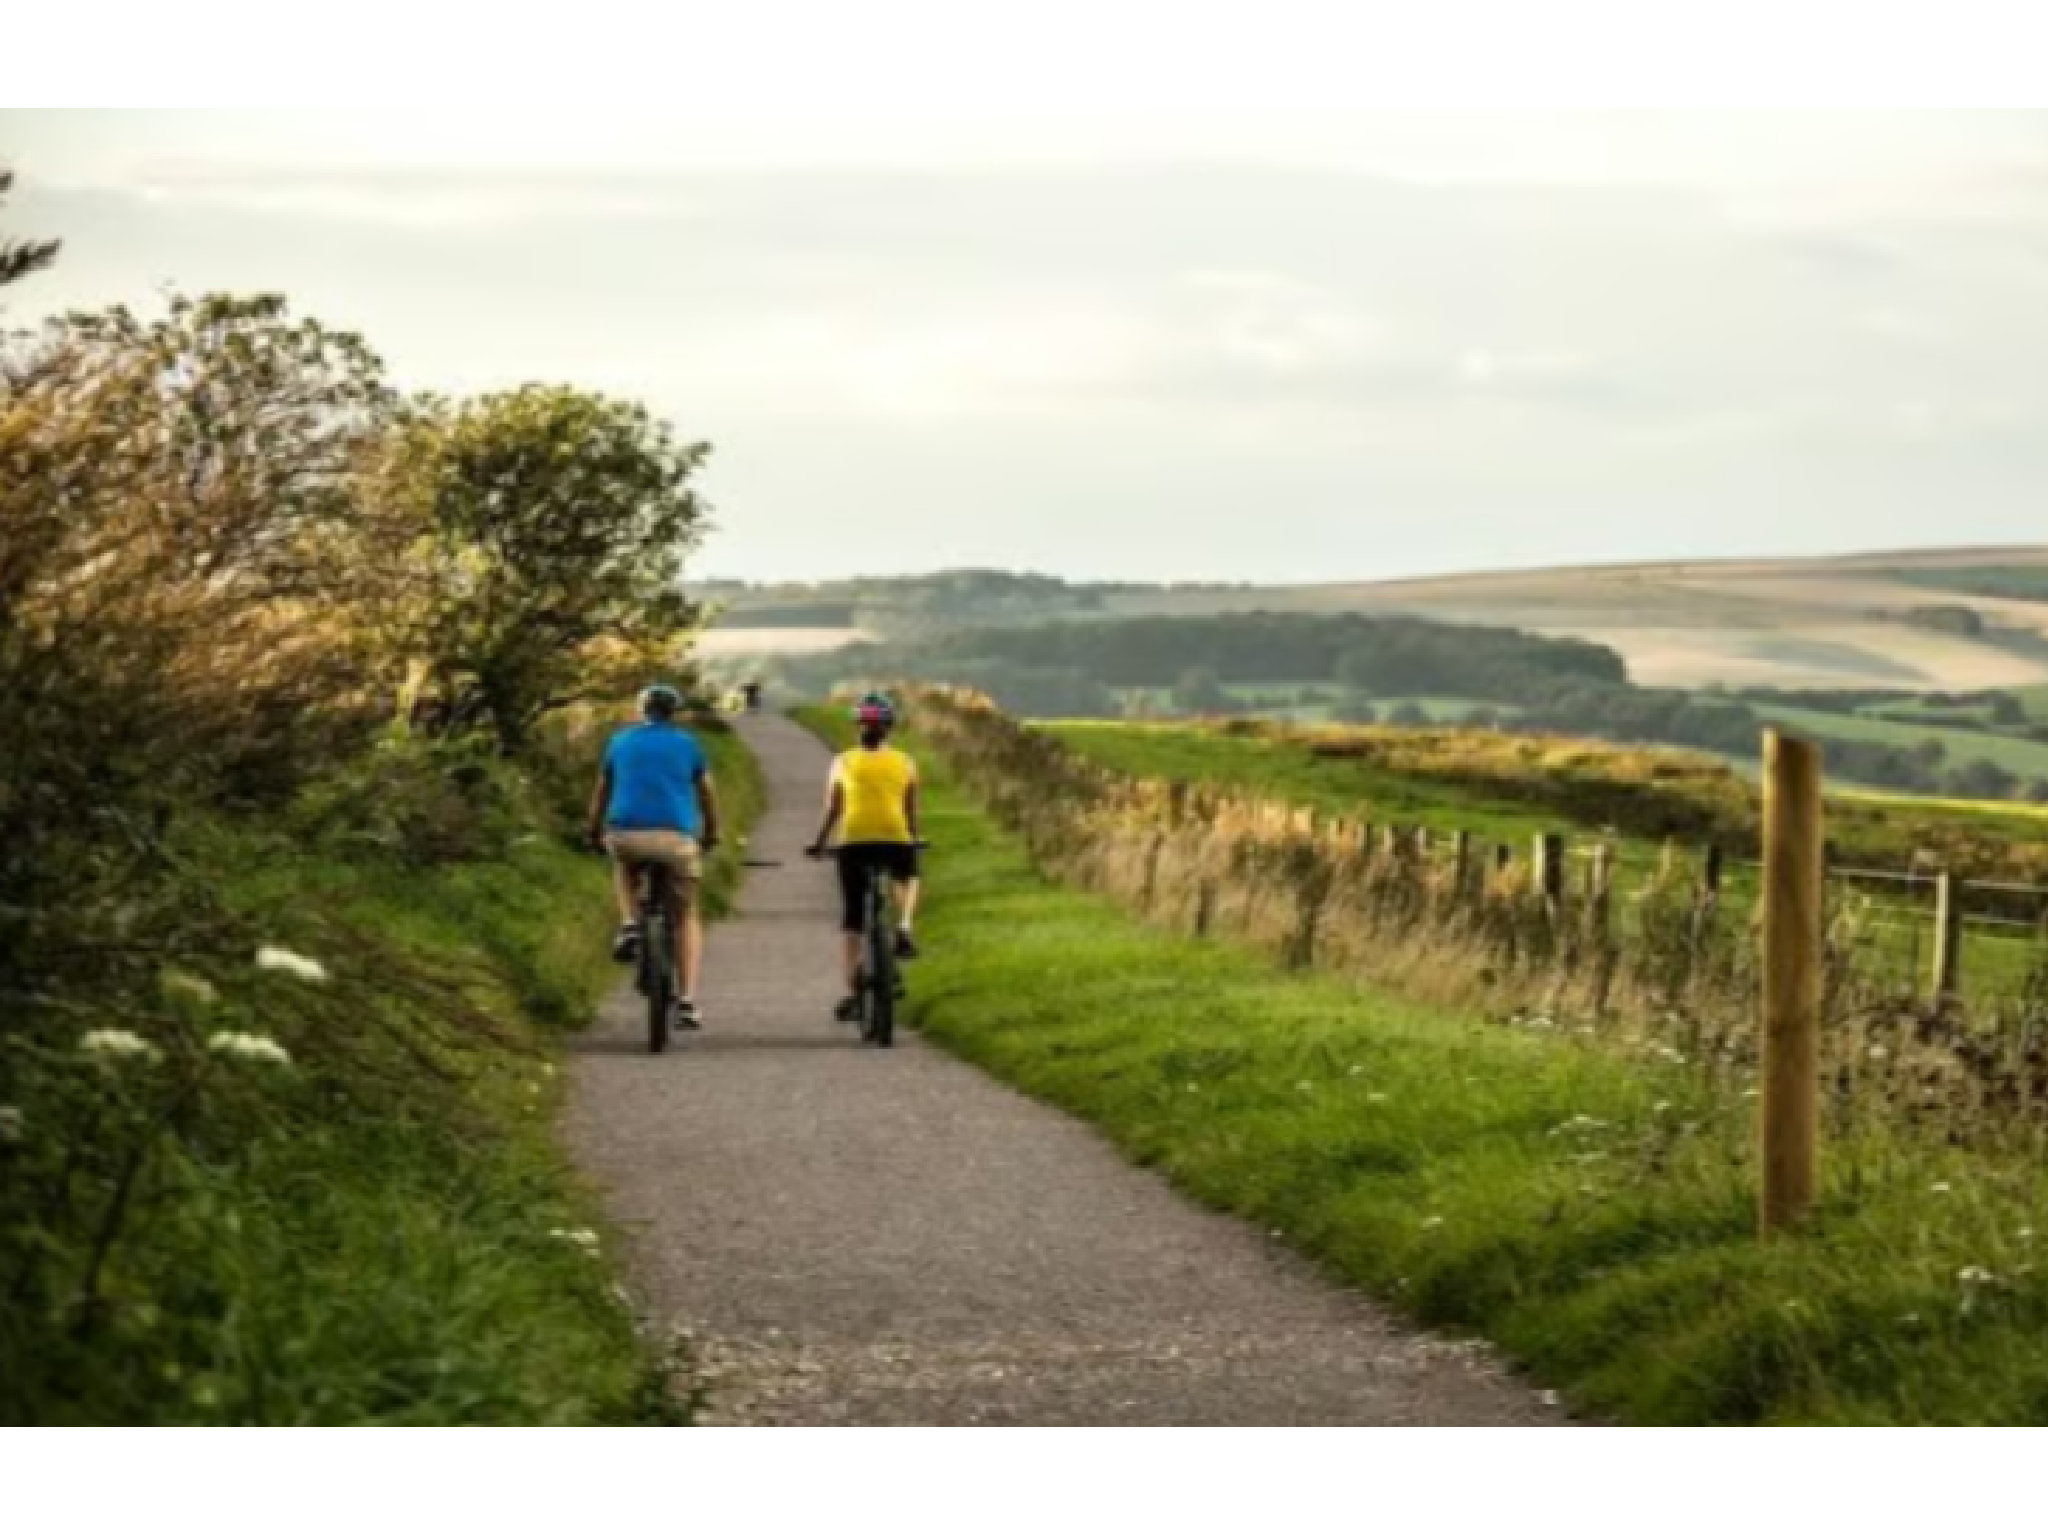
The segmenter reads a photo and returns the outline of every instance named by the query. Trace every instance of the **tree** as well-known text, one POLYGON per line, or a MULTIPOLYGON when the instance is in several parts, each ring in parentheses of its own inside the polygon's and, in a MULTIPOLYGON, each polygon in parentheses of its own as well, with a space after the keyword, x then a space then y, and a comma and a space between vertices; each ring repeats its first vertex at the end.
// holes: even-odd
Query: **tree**
POLYGON ((1388 723, 1393 726, 1406 729, 1417 729, 1429 726, 1433 723, 1431 715, 1419 705, 1411 701, 1396 706, 1387 716, 1388 723))
POLYGON ((1335 723, 1368 727, 1379 722, 1378 710, 1370 699, 1356 694, 1348 694, 1339 700, 1332 710, 1332 717, 1335 723))
POLYGON ((1345 652, 1338 660, 1335 672, 1336 681, 1352 696, 1371 696, 1377 689, 1383 675, 1382 655, 1378 650, 1361 648, 1345 652))
POLYGON ((124 308, 70 316, 12 344, 0 377, 0 617, 11 700, 61 699, 110 738, 96 745, 78 725, 67 732, 69 754, 110 776, 112 763, 133 760, 151 780, 184 774, 211 794, 283 789, 301 764, 326 755, 323 729, 369 704, 348 602, 360 575, 338 554, 356 524, 352 477, 363 445, 380 431, 385 394, 377 361, 356 337, 292 318, 276 296, 175 298, 161 317, 148 320, 124 308), (86 701, 100 688, 149 707, 97 710, 86 701))
MULTIPOLYGON (((0 240, 0 287, 4 287, 51 265, 60 251, 60 243, 55 241, 22 243, 0 240)), ((13 186, 13 173, 0 167, 0 206, 4 203, 13 186)))
POLYGON ((1957 800, 2000 801, 2015 798, 2020 786, 2019 776, 1986 759, 1976 759, 1953 769, 1949 779, 1949 791, 1957 800))
POLYGON ((1216 672, 1208 668, 1193 668, 1182 674, 1175 688, 1174 701, 1177 707, 1185 713, 1196 715, 1208 715, 1228 712, 1235 701, 1222 684, 1216 672))
POLYGON ((2001 692, 1993 695, 1990 706, 1990 719, 1993 724, 2002 728, 2024 727, 2030 720, 2024 701, 2009 693, 2001 692))
POLYGON ((445 728, 487 727, 507 750, 517 749, 546 712, 676 671, 697 614, 680 587, 684 560, 707 532, 708 513, 692 482, 711 451, 706 444, 684 444, 642 407, 565 387, 532 386, 456 405, 431 397, 407 408, 378 472, 379 499, 399 530, 417 529, 412 579, 390 611, 397 637, 423 670, 436 717, 445 728))

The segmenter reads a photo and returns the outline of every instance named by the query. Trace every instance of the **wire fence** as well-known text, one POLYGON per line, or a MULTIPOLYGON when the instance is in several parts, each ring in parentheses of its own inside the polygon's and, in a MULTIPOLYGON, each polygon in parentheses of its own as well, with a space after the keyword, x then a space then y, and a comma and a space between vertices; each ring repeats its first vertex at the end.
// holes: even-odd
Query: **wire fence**
MULTIPOLYGON (((1242 941, 1287 963, 1385 984, 1530 1028, 1565 1029, 1684 1061, 1734 1087, 1753 1086, 1762 1060, 1758 1005, 1763 992, 1762 865, 1713 847, 1657 846, 1553 834, 1510 845, 1459 829, 1376 826, 1208 785, 1132 779, 1014 722, 977 696, 939 692, 918 701, 923 732, 996 819, 1017 834, 1048 873, 1117 899, 1159 926, 1200 938, 1242 941)), ((1971 1138, 1994 1126, 2048 1127, 2048 887, 1965 881, 1945 873, 1867 868, 1836 860, 1825 883, 1824 1080, 1835 1111, 1933 1122, 1943 1134, 1971 1138)))

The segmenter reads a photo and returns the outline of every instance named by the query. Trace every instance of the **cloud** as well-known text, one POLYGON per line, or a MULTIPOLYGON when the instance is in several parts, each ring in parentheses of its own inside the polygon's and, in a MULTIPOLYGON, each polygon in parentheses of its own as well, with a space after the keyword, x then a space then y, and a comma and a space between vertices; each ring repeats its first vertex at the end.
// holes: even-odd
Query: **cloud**
POLYGON ((60 269, 9 296, 15 311, 144 297, 151 284, 274 288, 371 336, 408 384, 476 388, 552 375, 645 397, 720 446, 716 494, 735 558, 771 570, 788 547, 837 551, 891 539, 914 564, 936 528, 960 556, 990 557, 1007 537, 1041 563, 1070 543, 1142 565, 1140 523, 1166 515, 1189 545, 1183 574, 1230 569, 1371 514, 1399 520, 1398 537, 1362 541, 1431 565, 1488 564, 1551 540, 1562 559, 1655 548, 1660 513, 1706 550, 1968 538, 1997 543, 2048 488, 2040 427, 2048 418, 2048 195, 2021 173, 1846 200, 1767 205, 1748 192, 1402 184, 1347 172, 1175 169, 888 174, 161 176, 144 188, 60 192, 32 182, 9 214, 20 229, 67 238, 60 269), (852 497, 878 519, 864 536, 830 522, 852 497))
POLYGON ((639 178, 409 173, 284 173, 168 166, 106 180, 74 178, 47 190, 97 193, 133 199, 146 206, 171 211, 228 211, 278 219, 443 230, 469 226, 546 223, 568 219, 639 221, 694 214, 702 205, 671 180, 639 178))

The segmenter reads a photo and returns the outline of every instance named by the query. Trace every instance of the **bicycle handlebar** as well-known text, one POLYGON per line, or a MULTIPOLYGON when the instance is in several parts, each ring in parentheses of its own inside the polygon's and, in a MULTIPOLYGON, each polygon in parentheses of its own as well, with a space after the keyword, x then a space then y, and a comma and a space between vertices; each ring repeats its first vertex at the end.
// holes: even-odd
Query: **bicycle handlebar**
MULTIPOLYGON (((821 860, 830 856, 835 850, 828 847, 817 847, 806 850, 806 856, 812 859, 821 860)), ((919 852, 931 851, 933 844, 927 840, 919 840, 904 846, 919 852)))

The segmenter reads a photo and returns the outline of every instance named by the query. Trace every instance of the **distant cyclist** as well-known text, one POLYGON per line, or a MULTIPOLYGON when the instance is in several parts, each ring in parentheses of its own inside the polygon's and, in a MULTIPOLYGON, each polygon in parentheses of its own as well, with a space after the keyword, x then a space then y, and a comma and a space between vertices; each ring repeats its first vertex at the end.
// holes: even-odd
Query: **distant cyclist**
POLYGON ((643 723, 618 733, 609 745, 590 813, 590 841, 612 854, 622 925, 613 954, 620 964, 637 963, 645 937, 640 923, 636 886, 636 866, 661 863, 673 872, 677 899, 678 1026, 693 1031, 703 1027, 697 1001, 703 953, 703 930, 698 898, 703 857, 719 846, 719 806, 708 756, 694 735, 676 722, 684 703, 676 689, 658 685, 641 696, 643 723))
POLYGON ((831 773, 823 826, 809 853, 822 858, 836 831, 840 833, 838 855, 843 901, 842 928, 848 996, 837 1012, 841 1023, 860 1019, 859 982, 866 905, 877 870, 885 871, 896 884, 899 902, 898 957, 907 962, 920 958, 914 934, 921 888, 920 775, 914 759, 889 744, 898 721, 895 706, 879 693, 864 699, 855 712, 861 744, 836 760, 831 773))

